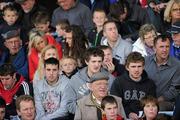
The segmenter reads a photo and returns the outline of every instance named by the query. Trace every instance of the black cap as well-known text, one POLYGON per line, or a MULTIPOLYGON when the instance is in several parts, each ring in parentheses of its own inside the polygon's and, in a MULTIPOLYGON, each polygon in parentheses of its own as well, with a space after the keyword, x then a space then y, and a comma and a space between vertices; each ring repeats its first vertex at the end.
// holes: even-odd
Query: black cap
POLYGON ((19 30, 11 30, 3 34, 1 34, 2 38, 5 40, 15 37, 19 36, 20 35, 19 30))
POLYGON ((22 4, 26 1, 28 0, 15 0, 16 3, 22 4))
POLYGON ((180 33, 180 22, 174 22, 176 23, 172 24, 170 32, 171 34, 175 34, 180 33))
POLYGON ((90 79, 90 83, 93 83, 94 81, 103 80, 108 80, 109 78, 108 74, 104 72, 99 72, 97 73, 96 73, 93 75, 92 76, 90 79))

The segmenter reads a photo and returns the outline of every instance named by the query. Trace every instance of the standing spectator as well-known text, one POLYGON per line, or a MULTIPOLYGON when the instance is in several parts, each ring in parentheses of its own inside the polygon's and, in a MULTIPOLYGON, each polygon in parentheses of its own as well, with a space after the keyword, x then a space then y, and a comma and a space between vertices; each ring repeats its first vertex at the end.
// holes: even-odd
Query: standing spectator
POLYGON ((171 35, 172 35, 172 39, 170 49, 170 56, 176 57, 179 61, 180 59, 180 21, 178 22, 174 22, 176 23, 172 24, 170 31, 171 35))
POLYGON ((58 8, 54 10, 52 17, 52 26, 55 27, 59 20, 62 19, 66 19, 70 22, 71 26, 72 24, 79 25, 83 31, 84 31, 87 36, 88 34, 93 27, 92 16, 91 12, 88 7, 83 4, 78 1, 80 0, 58 0, 59 7, 58 8))
POLYGON ((101 41, 101 45, 111 46, 110 47, 112 48, 113 54, 113 58, 115 58, 120 61, 119 62, 120 64, 124 64, 126 59, 128 55, 132 50, 132 45, 127 41, 126 41, 123 39, 121 37, 118 33, 118 31, 116 25, 114 21, 106 21, 103 26, 103 34, 104 36, 101 41))
POLYGON ((18 97, 16 101, 16 109, 19 116, 17 120, 35 120, 35 114, 36 116, 35 107, 35 103, 33 97, 29 95, 22 95, 18 97))
MULTIPOLYGON (((90 120, 88 119, 96 120, 100 120, 102 118, 101 107, 101 103, 103 98, 108 95, 108 80, 109 78, 107 74, 102 72, 98 72, 91 76, 90 81, 90 86, 89 86, 91 91, 89 95, 85 96, 77 102, 77 107, 75 115, 75 119, 73 120, 90 120)), ((118 114, 122 115, 122 117, 126 119, 126 114, 125 116, 123 105, 122 107, 122 102, 121 98, 114 96, 117 101, 118 105, 118 114)))
POLYGON ((139 111, 141 110, 140 101, 142 98, 148 95, 156 96, 156 87, 153 81, 149 79, 145 71, 144 72, 144 67, 145 61, 141 54, 137 52, 133 52, 129 54, 126 61, 126 68, 127 72, 126 72, 121 76, 114 81, 112 86, 111 89, 111 94, 118 96, 122 98, 123 105, 126 113, 126 117, 127 115, 129 119, 133 120, 137 120, 138 118, 139 111))
POLYGON ((154 55, 154 48, 153 50, 154 43, 154 39, 157 35, 157 33, 155 27, 151 24, 146 24, 142 26, 141 27, 139 31, 139 38, 137 40, 133 45, 133 47, 132 51, 136 51, 142 54, 143 57, 152 55, 153 53, 154 55))
POLYGON ((160 35, 155 38, 154 43, 155 54, 154 55, 145 57, 145 69, 148 74, 149 78, 153 80, 157 87, 156 92, 158 99, 158 100, 160 103, 160 110, 172 110, 173 108, 173 102, 177 96, 178 94, 177 90, 175 88, 176 85, 180 84, 180 76, 179 78, 180 72, 180 61, 173 57, 169 56, 170 44, 170 39, 165 35, 160 35))
POLYGON ((26 48, 23 46, 22 45, 22 40, 20 38, 20 34, 18 30, 11 30, 9 31, 4 34, 3 35, 4 43, 5 47, 9 50, 3 52, 1 57, 0 58, 0 65, 4 64, 5 63, 11 63, 19 74, 23 75, 23 77, 28 78, 28 67, 27 52, 26 48))
POLYGON ((5 118, 9 119, 12 118, 16 117, 17 114, 15 104, 16 98, 20 96, 21 95, 27 94, 28 95, 32 95, 32 86, 26 82, 23 76, 19 75, 15 70, 11 64, 3 64, 0 68, 0 81, 1 79, 0 88, 0 95, 6 102, 6 113, 5 118))
POLYGON ((67 105, 69 97, 67 97, 66 87, 68 90, 69 88, 67 88, 67 87, 68 81, 61 78, 61 77, 59 74, 59 61, 55 58, 50 58, 44 61, 44 69, 45 77, 41 80, 37 81, 37 84, 34 85, 34 94, 36 110, 37 116, 36 114, 36 119, 39 120, 50 120, 54 119, 61 120, 66 120, 66 116, 68 115, 67 109, 67 105))
POLYGON ((90 32, 88 35, 89 42, 91 43, 91 46, 96 46, 100 45, 101 40, 103 36, 103 25, 106 20, 107 20, 105 11, 104 11, 101 9, 95 9, 93 13, 93 21, 95 26, 90 32))

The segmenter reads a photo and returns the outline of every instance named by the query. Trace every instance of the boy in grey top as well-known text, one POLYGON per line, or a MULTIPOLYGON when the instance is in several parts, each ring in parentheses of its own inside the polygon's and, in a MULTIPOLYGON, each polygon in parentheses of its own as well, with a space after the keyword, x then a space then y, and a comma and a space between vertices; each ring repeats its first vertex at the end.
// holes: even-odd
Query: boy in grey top
POLYGON ((157 87, 156 92, 158 99, 158 100, 160 103, 160 110, 172 110, 173 108, 173 106, 172 101, 173 103, 178 94, 177 89, 176 91, 175 86, 180 84, 180 61, 170 56, 169 55, 170 45, 170 41, 168 37, 164 35, 160 35, 155 38, 154 43, 155 55, 149 56, 145 58, 145 69, 147 72, 150 79, 152 79, 155 83, 157 87))
POLYGON ((37 81, 37 82, 34 86, 34 94, 36 110, 37 116, 36 114, 36 119, 39 120, 44 120, 61 119, 65 119, 67 115, 67 111, 66 106, 69 98, 68 97, 65 91, 68 89, 67 86, 68 81, 66 80, 62 80, 61 76, 59 76, 59 62, 57 59, 53 58, 48 58, 50 59, 45 60, 44 67, 45 74, 45 78, 42 80, 37 81))

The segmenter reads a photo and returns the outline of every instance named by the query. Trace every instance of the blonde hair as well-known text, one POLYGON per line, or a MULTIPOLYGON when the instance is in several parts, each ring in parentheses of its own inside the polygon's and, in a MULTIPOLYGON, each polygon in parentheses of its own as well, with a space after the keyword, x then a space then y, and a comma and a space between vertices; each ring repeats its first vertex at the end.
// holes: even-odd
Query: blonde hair
POLYGON ((77 68, 78 63, 77 65, 77 61, 74 57, 70 56, 64 56, 60 61, 60 65, 61 67, 64 63, 64 61, 68 59, 73 60, 74 63, 77 68))
POLYGON ((172 7, 174 4, 178 4, 180 7, 180 0, 170 0, 167 4, 166 8, 164 12, 164 21, 171 22, 172 20, 171 13, 172 7))
POLYGON ((56 52, 57 59, 59 60, 59 56, 57 48, 53 45, 47 45, 46 47, 42 49, 39 61, 37 71, 39 76, 38 76, 40 80, 42 79, 44 75, 43 76, 44 63, 44 59, 46 51, 48 51, 50 49, 54 49, 56 52))
POLYGON ((33 48, 37 49, 36 48, 35 44, 36 45, 37 42, 38 44, 39 40, 43 38, 43 40, 44 38, 46 42, 44 43, 47 44, 47 39, 45 37, 45 33, 37 30, 36 29, 32 29, 29 34, 29 43, 28 48, 29 50, 28 55, 30 55, 32 47, 33 48))

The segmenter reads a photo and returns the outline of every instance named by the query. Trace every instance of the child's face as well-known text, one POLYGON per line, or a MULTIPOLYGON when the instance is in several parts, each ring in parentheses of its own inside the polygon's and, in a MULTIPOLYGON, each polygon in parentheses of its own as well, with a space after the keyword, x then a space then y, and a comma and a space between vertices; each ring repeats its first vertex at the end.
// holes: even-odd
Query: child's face
POLYGON ((106 115, 107 120, 116 120, 118 109, 116 103, 111 104, 113 103, 107 103, 105 106, 104 111, 106 115))
POLYGON ((45 23, 43 23, 35 24, 35 28, 40 31, 45 32, 45 33, 48 32, 49 28, 49 22, 45 23))
POLYGON ((62 26, 58 25, 56 27, 56 31, 59 37, 60 36, 65 36, 65 30, 60 27, 62 26))
POLYGON ((57 53, 56 49, 50 48, 52 49, 48 49, 45 53, 44 60, 46 60, 51 57, 56 58, 57 58, 57 53))
POLYGON ((8 25, 13 25, 16 21, 18 18, 17 12, 8 10, 4 11, 4 16, 3 17, 5 21, 6 21, 8 25))
POLYGON ((64 59, 62 62, 61 68, 62 66, 62 71, 63 71, 67 74, 71 74, 74 69, 76 68, 75 61, 72 59, 64 59))
POLYGON ((93 17, 93 22, 94 22, 96 26, 103 26, 103 25, 106 20, 106 16, 104 12, 94 12, 93 17))
POLYGON ((156 104, 149 102, 151 103, 147 103, 144 107, 144 113, 146 117, 147 118, 152 119, 156 118, 158 112, 158 108, 156 104))

